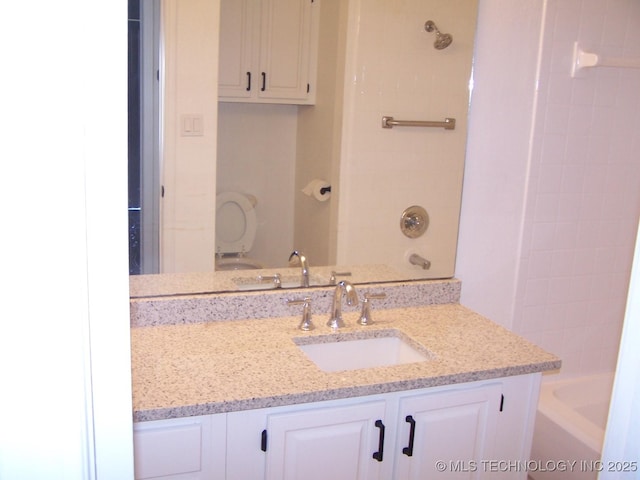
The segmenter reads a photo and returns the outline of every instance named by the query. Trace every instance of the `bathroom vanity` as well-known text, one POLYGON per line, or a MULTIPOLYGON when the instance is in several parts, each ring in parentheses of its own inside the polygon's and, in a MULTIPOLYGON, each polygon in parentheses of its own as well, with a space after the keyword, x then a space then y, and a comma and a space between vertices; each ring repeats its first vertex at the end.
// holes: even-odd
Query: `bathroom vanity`
POLYGON ((371 326, 358 325, 359 308, 343 307, 346 326, 334 333, 326 325, 333 288, 313 288, 303 291, 311 300, 315 329, 308 332, 298 330, 302 307, 286 305, 286 300, 301 295, 301 290, 132 299, 132 365, 135 432, 136 478, 209 479, 272 479, 297 478, 368 479, 437 478, 455 473, 457 478, 526 478, 526 472, 500 471, 499 460, 522 461, 528 460, 541 372, 559 368, 559 359, 457 303, 460 285, 456 280, 380 284, 357 287, 361 299, 365 293, 386 292, 387 298, 373 302, 371 326), (307 344, 332 344, 366 338, 397 338, 425 354, 424 360, 361 368, 351 365, 345 356, 345 370, 331 371, 310 359, 300 346, 307 344))

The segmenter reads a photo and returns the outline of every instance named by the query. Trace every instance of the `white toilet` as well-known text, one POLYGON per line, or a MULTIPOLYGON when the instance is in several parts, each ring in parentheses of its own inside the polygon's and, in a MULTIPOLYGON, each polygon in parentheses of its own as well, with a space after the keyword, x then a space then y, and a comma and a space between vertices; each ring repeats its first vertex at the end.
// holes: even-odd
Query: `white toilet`
POLYGON ((256 198, 250 195, 246 195, 239 192, 227 192, 217 195, 216 216, 216 253, 215 270, 237 270, 260 269, 264 267, 261 263, 246 256, 251 249, 256 235, 257 221, 255 212, 256 198))

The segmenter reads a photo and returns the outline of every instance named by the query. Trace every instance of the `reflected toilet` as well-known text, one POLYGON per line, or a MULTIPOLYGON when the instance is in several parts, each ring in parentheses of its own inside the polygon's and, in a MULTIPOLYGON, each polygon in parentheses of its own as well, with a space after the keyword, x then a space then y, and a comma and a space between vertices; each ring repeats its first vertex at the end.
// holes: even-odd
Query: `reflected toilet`
POLYGON ((238 192, 227 192, 217 195, 216 206, 216 251, 215 270, 237 270, 260 269, 264 267, 261 263, 247 256, 253 246, 257 227, 255 208, 257 201, 255 197, 238 192))

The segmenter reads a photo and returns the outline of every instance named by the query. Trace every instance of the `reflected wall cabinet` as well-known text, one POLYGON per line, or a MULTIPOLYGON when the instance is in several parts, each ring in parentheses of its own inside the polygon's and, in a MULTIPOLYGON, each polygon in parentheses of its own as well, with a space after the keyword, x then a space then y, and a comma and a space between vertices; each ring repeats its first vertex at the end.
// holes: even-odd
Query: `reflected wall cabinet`
POLYGON ((320 0, 221 0, 219 70, 219 100, 227 102, 280 103, 289 104, 313 104, 315 100, 315 84, 317 59, 320 0))

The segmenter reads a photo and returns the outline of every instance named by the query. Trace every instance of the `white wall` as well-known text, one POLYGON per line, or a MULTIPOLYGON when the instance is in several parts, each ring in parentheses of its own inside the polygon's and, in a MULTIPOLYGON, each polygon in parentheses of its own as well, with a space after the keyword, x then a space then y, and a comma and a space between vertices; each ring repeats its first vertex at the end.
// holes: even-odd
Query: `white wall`
POLYGON ((0 212, 3 223, 0 257, 3 279, 0 310, 0 479, 65 480, 119 480, 133 478, 133 462, 128 302, 127 235, 127 121, 126 2, 121 0, 104 3, 79 0, 38 1, 4 4, 0 18, 0 54, 3 71, 0 82, 0 156, 3 160, 3 184, 0 190, 0 212))
POLYGON ((295 248, 303 251, 314 265, 336 265, 336 239, 337 209, 340 198, 340 188, 332 188, 330 199, 322 202, 303 193, 303 189, 312 181, 316 179, 325 180, 333 186, 338 184, 342 120, 342 105, 344 85, 344 64, 348 2, 341 0, 322 0, 320 12, 317 79, 316 84, 316 105, 300 107, 298 125, 295 201, 294 242, 295 248))
POLYGON ((162 4, 165 50, 164 87, 165 91, 164 134, 162 176, 165 194, 161 202, 160 268, 162 272, 180 272, 213 271, 214 260, 216 173, 217 111, 218 36, 211 34, 219 29, 219 2, 206 0, 164 0, 162 4), (183 135, 182 126, 185 116, 199 116, 202 120, 202 136, 183 135))
POLYGON ((540 24, 542 15, 541 2, 514 2, 510 0, 480 0, 474 64, 474 86, 471 102, 458 251, 456 262, 456 276, 463 280, 463 303, 511 329, 516 291, 528 169, 529 159, 529 139, 533 121, 540 24))
MULTIPOLYGON (((609 462, 631 461, 637 461, 640 444, 640 380, 638 373, 640 366, 640 352, 637 342, 640 337, 640 234, 636 242, 635 257, 626 309, 624 328, 619 355, 613 394, 611 401, 607 430, 603 452, 603 460, 605 465, 610 465, 609 462)), ((623 478, 637 478, 637 472, 631 470, 625 474, 618 469, 613 468, 600 474, 599 480, 623 478)))
POLYGON ((268 266, 286 266, 290 254, 293 250, 294 187, 296 154, 296 138, 299 106, 293 105, 255 104, 247 103, 219 103, 217 163, 218 171, 217 192, 235 191, 255 196, 257 200, 256 208, 257 224, 256 238, 248 256, 268 266))
POLYGON ((474 92, 471 109, 470 128, 456 275, 463 281, 462 302, 561 356, 564 376, 614 369, 622 322, 637 222, 640 211, 638 140, 637 132, 640 128, 640 70, 601 69, 588 71, 580 78, 570 77, 572 46, 576 39, 587 48, 607 54, 640 56, 640 4, 632 0, 519 2, 500 0, 482 0, 480 10, 474 92))

